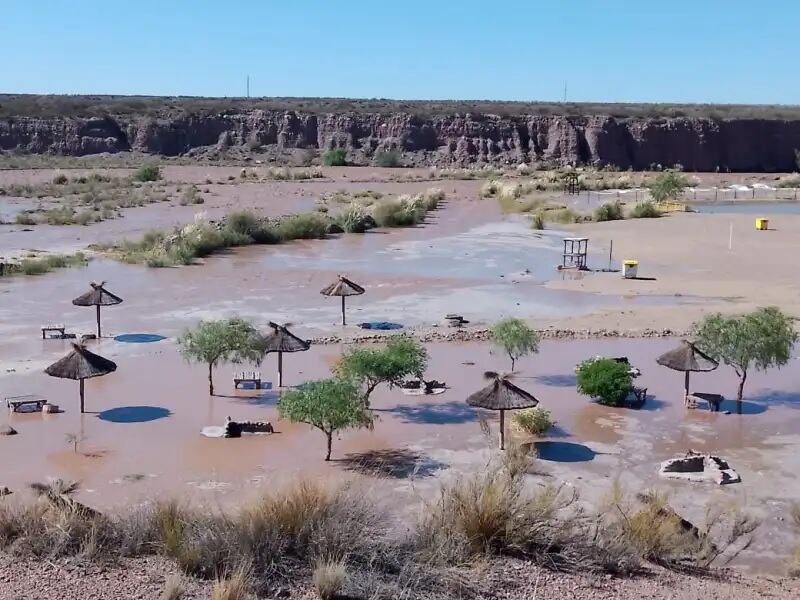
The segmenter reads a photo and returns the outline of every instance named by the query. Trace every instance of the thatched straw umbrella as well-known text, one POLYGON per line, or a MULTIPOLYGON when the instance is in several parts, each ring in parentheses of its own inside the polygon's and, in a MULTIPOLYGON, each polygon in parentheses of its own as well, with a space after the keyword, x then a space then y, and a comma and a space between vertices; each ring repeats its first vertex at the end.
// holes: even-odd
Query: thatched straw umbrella
POLYGON ((264 353, 278 352, 278 360, 279 387, 283 387, 282 380, 282 354, 286 352, 308 351, 310 347, 310 342, 301 339, 290 332, 286 327, 273 322, 268 323, 272 329, 271 333, 264 337, 264 353))
POLYGON ((505 411, 535 407, 539 402, 534 396, 510 382, 511 374, 491 372, 484 373, 485 378, 491 381, 489 385, 468 397, 466 401, 470 406, 500 411, 500 450, 504 449, 505 431, 505 422, 504 415, 505 411))
POLYGON ((658 364, 677 371, 681 371, 685 372, 684 403, 687 400, 689 393, 690 372, 706 372, 715 370, 720 364, 712 358, 701 351, 691 342, 687 340, 682 340, 680 346, 663 354, 655 360, 658 364))
POLYGON ((365 292, 364 288, 343 276, 339 274, 337 281, 324 288, 320 293, 327 296, 341 296, 342 325, 346 325, 345 310, 345 300, 347 296, 361 295, 365 292))
POLYGON ((74 299, 72 303, 77 306, 95 306, 97 318, 97 337, 101 338, 101 321, 100 310, 101 306, 110 306, 119 304, 123 302, 121 298, 111 293, 104 288, 105 282, 97 283, 92 282, 90 291, 74 299))
POLYGON ((114 362, 91 352, 81 345, 72 343, 73 350, 67 355, 45 369, 45 373, 51 376, 80 381, 80 401, 81 413, 84 413, 84 379, 102 376, 115 371, 117 366, 114 362))

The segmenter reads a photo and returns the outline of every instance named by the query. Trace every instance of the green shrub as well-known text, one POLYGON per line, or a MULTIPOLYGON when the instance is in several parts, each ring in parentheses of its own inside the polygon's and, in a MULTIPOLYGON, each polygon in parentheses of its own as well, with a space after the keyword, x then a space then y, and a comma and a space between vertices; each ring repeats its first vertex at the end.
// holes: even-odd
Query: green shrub
POLYGON ((631 210, 630 214, 631 218, 656 218, 661 217, 661 213, 653 202, 640 202, 631 210))
POLYGON ((327 151, 323 157, 323 161, 326 166, 346 166, 346 152, 344 149, 336 148, 327 151))
POLYGON ((335 222, 341 227, 344 232, 349 233, 363 233, 374 226, 375 220, 368 215, 362 207, 358 205, 352 205, 347 210, 340 214, 335 218, 335 222))
POLYGON ((580 393, 597 399, 600 404, 611 406, 621 406, 631 390, 631 378, 628 365, 606 358, 596 358, 584 361, 579 366, 577 372, 577 388, 580 393))
POLYGON ((594 220, 597 222, 603 222, 607 221, 620 220, 624 219, 623 207, 619 201, 616 201, 608 203, 604 203, 595 210, 594 215, 594 220))
POLYGON ((307 213, 283 218, 278 223, 275 229, 277 236, 280 240, 287 241, 299 239, 321 239, 325 237, 327 233, 329 223, 329 219, 324 215, 317 213, 307 213))
POLYGON ((400 199, 382 201, 376 204, 373 210, 373 217, 379 227, 405 227, 412 226, 420 222, 424 217, 424 212, 417 210, 408 203, 400 199))
POLYGON ((393 168, 402 167, 400 153, 394 150, 390 150, 386 151, 377 152, 374 160, 376 165, 380 167, 393 168))
POLYGON ((686 176, 681 173, 674 171, 667 171, 658 175, 648 186, 652 199, 657 202, 664 202, 672 200, 676 200, 682 196, 685 188, 689 186, 689 181, 686 176))
POLYGON ((563 209, 548 211, 547 214, 547 220, 555 223, 564 224, 572 224, 580 222, 581 216, 569 208, 563 208, 563 209))
POLYGON ((512 427, 520 431, 536 436, 541 436, 551 429, 554 424, 548 411, 539 407, 515 411, 512 418, 512 427))
POLYGON ((530 220, 532 229, 541 230, 545 229, 545 220, 543 212, 539 211, 532 215, 530 220))
POLYGON ((56 185, 64 185, 68 183, 68 178, 65 174, 61 173, 59 173, 54 176, 53 180, 53 184, 56 185))
POLYGON ((134 174, 133 179, 140 182, 153 182, 161 179, 161 174, 160 167, 155 164, 145 164, 138 168, 134 174))

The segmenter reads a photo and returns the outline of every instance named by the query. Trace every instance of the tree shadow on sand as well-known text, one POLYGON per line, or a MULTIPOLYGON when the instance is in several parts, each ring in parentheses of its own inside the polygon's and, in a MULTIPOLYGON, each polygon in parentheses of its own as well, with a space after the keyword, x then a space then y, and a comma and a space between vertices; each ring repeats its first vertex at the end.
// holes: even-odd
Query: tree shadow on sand
POLYGON ((451 401, 443 403, 426 403, 399 405, 394 408, 384 411, 399 415, 404 423, 433 424, 441 425, 448 424, 461 424, 477 420, 477 411, 462 401, 451 401))
POLYGON ((346 470, 369 476, 394 479, 419 478, 428 477, 447 466, 446 464, 406 448, 398 449, 374 450, 358 453, 351 453, 336 462, 343 465, 346 470))
POLYGON ((568 463, 579 462, 587 462, 593 460, 598 454, 587 446, 571 442, 553 441, 541 441, 533 443, 533 447, 539 459, 547 461, 568 463))
POLYGON ((168 417, 172 414, 170 410, 162 407, 146 406, 130 406, 126 407, 119 407, 110 409, 97 413, 98 418, 102 420, 114 423, 137 423, 148 422, 168 417))
POLYGON ((539 375, 532 378, 545 385, 557 387, 570 387, 574 388, 577 384, 577 376, 573 373, 570 374, 559 374, 539 375))
MULTIPOLYGON (((225 396, 226 398, 235 399, 237 402, 253 406, 276 406, 281 396, 280 390, 262 390, 258 395, 244 396, 225 396)), ((249 390, 241 390, 245 392, 249 390)))

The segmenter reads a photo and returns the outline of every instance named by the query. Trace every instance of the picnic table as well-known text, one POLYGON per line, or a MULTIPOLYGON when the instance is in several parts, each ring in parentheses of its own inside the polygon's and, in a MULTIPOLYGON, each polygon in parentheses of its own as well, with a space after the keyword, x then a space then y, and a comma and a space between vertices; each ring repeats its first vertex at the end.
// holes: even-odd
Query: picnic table
POLYGON ((38 395, 30 394, 32 395, 25 395, 9 397, 5 398, 8 408, 15 412, 19 412, 20 408, 27 406, 35 407, 35 411, 42 411, 43 406, 47 403, 47 399, 38 395))
POLYGON ((240 373, 235 373, 233 378, 235 389, 239 389, 240 385, 245 384, 252 384, 255 388, 260 390, 263 386, 268 390, 272 385, 268 382, 262 382, 261 373, 259 372, 242 372, 240 373))

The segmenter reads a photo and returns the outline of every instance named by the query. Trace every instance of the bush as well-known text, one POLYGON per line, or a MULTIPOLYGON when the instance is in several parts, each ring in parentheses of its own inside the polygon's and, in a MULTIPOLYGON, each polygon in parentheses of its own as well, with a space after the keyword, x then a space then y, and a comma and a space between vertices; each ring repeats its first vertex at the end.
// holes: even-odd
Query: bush
POLYGON ((620 220, 624 219, 623 207, 619 201, 615 201, 610 203, 604 203, 595 210, 594 215, 594 220, 597 222, 620 220))
POLYGON ((600 404, 611 406, 619 406, 623 404, 631 389, 631 377, 628 365, 606 358, 590 359, 580 364, 577 371, 577 386, 578 392, 597 399, 600 404))
POLYGON ((360 205, 352 205, 345 211, 337 216, 335 221, 342 229, 345 233, 363 233, 375 226, 375 220, 369 215, 365 211, 360 205))
POLYGON ((15 223, 19 225, 24 225, 28 226, 37 224, 36 220, 31 213, 25 212, 20 212, 15 217, 15 223))
POLYGON ((56 185, 64 185, 68 183, 68 178, 65 174, 61 173, 59 173, 54 176, 53 180, 53 184, 56 185))
POLYGON ((320 600, 333 600, 338 597, 342 590, 346 581, 347 572, 344 562, 337 560, 320 560, 315 567, 312 576, 312 582, 315 590, 320 600))
POLYGON ((328 218, 321 214, 313 212, 282 218, 278 223, 275 229, 278 239, 285 241, 300 239, 322 239, 326 236, 330 222, 328 218))
POLYGON ((563 208, 563 209, 548 211, 547 214, 547 220, 555 223, 564 224, 574 224, 580 222, 581 218, 576 212, 569 208, 563 208))
POLYGON ((662 216, 661 213, 653 202, 640 202, 631 210, 630 214, 631 218, 657 218, 662 216))
POLYGON ((665 202, 671 200, 676 200, 682 196, 685 188, 689 186, 689 181, 686 176, 675 171, 667 171, 658 175, 648 186, 651 196, 655 202, 665 202))
POLYGON ((533 214, 530 219, 531 228, 535 230, 541 230, 545 229, 545 224, 546 226, 544 215, 541 211, 533 214))
POLYGON ((138 168, 134 174, 133 179, 140 182, 154 182, 161 179, 161 175, 160 166, 153 164, 146 164, 138 168))
POLYGON ((390 150, 386 151, 377 152, 374 159, 376 165, 380 167, 393 168, 402 167, 400 154, 394 150, 390 150))
POLYGON ((512 426, 519 431, 536 436, 541 436, 551 429, 554 424, 548 411, 539 407, 515 411, 512 417, 512 426))
POLYGON ((480 192, 480 196, 484 198, 494 197, 499 193, 501 185, 500 181, 494 180, 487 180, 481 187, 480 192))
POLYGON ((336 148, 327 151, 323 158, 323 163, 327 166, 346 166, 346 152, 344 149, 336 148))

